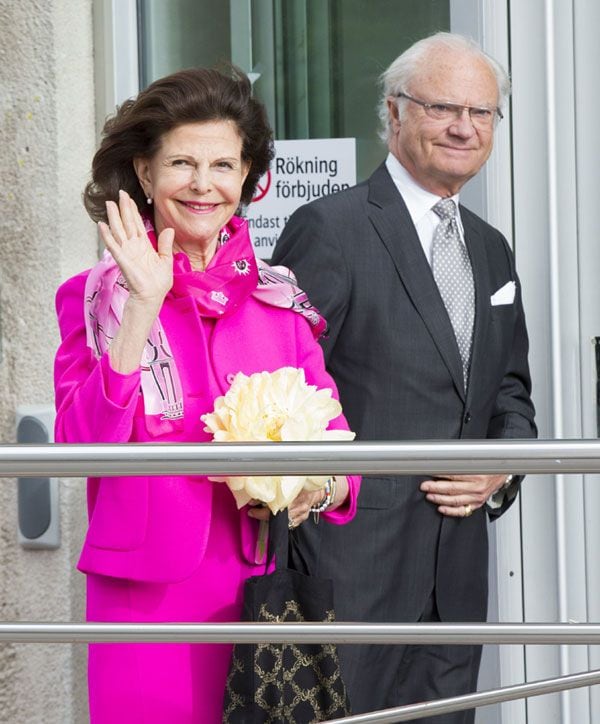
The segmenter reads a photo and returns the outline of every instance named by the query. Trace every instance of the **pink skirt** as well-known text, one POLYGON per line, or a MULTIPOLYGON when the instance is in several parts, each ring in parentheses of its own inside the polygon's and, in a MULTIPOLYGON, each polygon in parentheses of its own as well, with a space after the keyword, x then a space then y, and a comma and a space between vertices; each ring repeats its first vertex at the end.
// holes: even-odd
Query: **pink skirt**
MULTIPOLYGON (((223 697, 232 647, 224 644, 182 644, 90 644, 88 671, 90 718, 92 724, 216 724, 221 722, 223 697)), ((98 622, 232 622, 240 619, 244 581, 250 576, 264 573, 264 566, 252 566, 242 558, 239 528, 239 515, 230 492, 225 485, 216 485, 211 528, 206 554, 201 565, 190 578, 175 584, 146 583, 92 574, 87 575, 87 620, 98 622)))

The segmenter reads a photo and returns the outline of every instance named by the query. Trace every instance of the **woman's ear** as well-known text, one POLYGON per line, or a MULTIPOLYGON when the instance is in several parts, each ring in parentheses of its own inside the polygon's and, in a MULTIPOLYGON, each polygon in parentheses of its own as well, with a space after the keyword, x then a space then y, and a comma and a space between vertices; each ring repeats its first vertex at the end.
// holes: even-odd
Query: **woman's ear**
POLYGON ((242 160, 242 186, 245 181, 247 177, 251 167, 251 161, 247 160, 249 161, 242 160))
POLYGON ((152 184, 150 170, 150 163, 148 159, 137 157, 133 159, 133 164, 136 175, 144 193, 148 198, 152 198, 152 184))

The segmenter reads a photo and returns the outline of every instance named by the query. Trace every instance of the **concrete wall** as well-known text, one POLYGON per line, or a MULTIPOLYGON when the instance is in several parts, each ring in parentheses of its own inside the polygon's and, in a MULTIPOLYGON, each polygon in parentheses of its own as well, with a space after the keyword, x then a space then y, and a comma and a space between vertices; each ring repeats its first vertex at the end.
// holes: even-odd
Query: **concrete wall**
MULTIPOLYGON (((96 257, 96 234, 79 201, 95 146, 94 110, 92 0, 0 0, 0 301, 0 442, 15 442, 15 409, 22 404, 53 404, 52 365, 58 338, 53 299, 57 286, 69 276, 92 264, 96 257)), ((80 480, 60 481, 61 547, 54 551, 26 551, 17 544, 15 480, 0 479, 0 620, 83 621, 83 576, 74 570, 85 527, 84 483, 80 480)), ((20 723, 86 722, 85 675, 85 647, 64 645, 4 644, 0 646, 0 722, 20 723)))

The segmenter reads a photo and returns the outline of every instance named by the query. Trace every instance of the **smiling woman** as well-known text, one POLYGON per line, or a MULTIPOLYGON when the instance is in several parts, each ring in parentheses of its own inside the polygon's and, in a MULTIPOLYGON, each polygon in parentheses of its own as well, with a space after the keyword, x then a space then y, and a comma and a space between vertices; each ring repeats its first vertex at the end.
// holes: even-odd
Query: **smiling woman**
MULTIPOLYGON (((251 97, 249 80, 235 70, 228 76, 213 70, 191 69, 157 80, 135 99, 127 101, 107 123, 84 196, 85 207, 96 221, 107 250, 97 266, 67 281, 57 292, 57 307, 62 340, 55 363, 57 418, 55 439, 59 442, 208 442, 212 439, 201 419, 227 391, 238 373, 246 375, 288 367, 303 370, 307 383, 338 396, 316 339, 326 325, 285 268, 270 269, 255 258, 245 219, 235 215, 240 205, 249 202, 273 155, 272 136, 263 106, 251 97)), ((87 576, 87 618, 91 621, 157 622, 230 621, 240 618, 243 584, 249 576, 265 573, 265 561, 257 554, 260 523, 270 512, 251 503, 238 509, 230 489, 201 476, 155 478, 101 478, 88 481, 90 524, 78 566, 87 576)), ((219 722, 231 647, 223 645, 91 644, 88 658, 91 723, 131 721, 183 724, 219 722)), ((332 523, 344 523, 355 515, 358 479, 339 477, 332 492, 302 490, 288 506, 294 525, 306 524, 312 507, 332 523)), ((329 424, 330 429, 348 429, 344 417, 339 413, 329 424)))
POLYGON ((187 253, 193 268, 203 272, 216 250, 219 231, 229 220, 239 207, 242 188, 251 163, 241 159, 242 140, 234 123, 229 120, 217 120, 178 126, 164 135, 159 151, 150 159, 134 158, 134 167, 146 195, 154 204, 154 223, 158 234, 167 227, 175 230, 174 249, 187 253))

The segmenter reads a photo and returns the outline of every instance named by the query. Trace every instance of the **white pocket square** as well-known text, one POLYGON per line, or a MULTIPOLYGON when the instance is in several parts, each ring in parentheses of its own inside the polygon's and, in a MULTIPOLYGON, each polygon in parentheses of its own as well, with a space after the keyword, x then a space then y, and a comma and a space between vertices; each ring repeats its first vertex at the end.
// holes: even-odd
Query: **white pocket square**
POLYGON ((512 304, 514 301, 516 286, 514 281, 509 281, 492 295, 490 299, 492 307, 493 306, 512 304))

